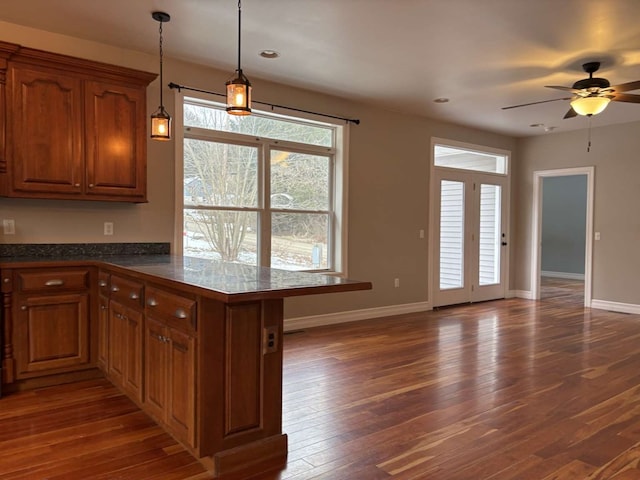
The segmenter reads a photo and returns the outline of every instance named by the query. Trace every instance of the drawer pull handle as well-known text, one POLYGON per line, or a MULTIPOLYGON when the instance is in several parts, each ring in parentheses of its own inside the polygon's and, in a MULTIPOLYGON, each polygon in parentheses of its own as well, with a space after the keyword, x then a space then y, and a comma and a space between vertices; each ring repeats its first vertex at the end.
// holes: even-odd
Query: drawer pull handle
POLYGON ((119 287, 114 285, 114 286, 111 287, 111 291, 113 292, 117 292, 121 289, 119 287))
POLYGON ((10 278, 7 277, 6 276, 3 280, 4 283, 8 283, 10 282, 10 278))
POLYGON ((64 285, 64 281, 60 279, 53 279, 45 282, 45 286, 62 286, 64 285))
POLYGON ((158 303, 155 298, 150 298, 147 303, 148 305, 149 306, 154 307, 158 305, 158 303))
POLYGON ((102 280, 100 281, 99 282, 99 286, 101 287, 103 287, 107 286, 107 282, 103 280, 102 280))
POLYGON ((186 319, 188 316, 186 312, 182 309, 178 309, 174 314, 177 318, 182 319, 186 319))
POLYGON ((100 306, 101 310, 107 310, 107 306, 103 305, 100 306))
POLYGON ((28 307, 24 305, 22 307, 21 305, 21 310, 24 311, 26 311, 28 307))
POLYGON ((139 295, 137 293, 133 292, 131 292, 129 296, 129 298, 134 300, 139 299, 139 295))

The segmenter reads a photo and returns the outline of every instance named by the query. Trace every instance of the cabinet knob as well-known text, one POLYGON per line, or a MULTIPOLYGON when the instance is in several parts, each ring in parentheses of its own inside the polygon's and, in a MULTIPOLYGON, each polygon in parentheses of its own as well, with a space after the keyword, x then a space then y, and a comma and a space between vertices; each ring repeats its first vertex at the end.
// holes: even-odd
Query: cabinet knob
POLYGON ((89 186, 88 184, 89 188, 93 188, 94 186, 94 184, 89 184, 89 186))
POLYGON ((3 280, 4 283, 8 283, 10 282, 10 278, 9 277, 5 277, 3 280))
POLYGON ((81 187, 80 186, 80 183, 75 183, 74 187, 75 186, 77 188, 81 187))
POLYGON ((149 306, 153 307, 158 305, 158 304, 156 300, 157 299, 151 298, 147 301, 148 306, 149 306))
POLYGON ((111 287, 111 291, 114 292, 118 292, 120 290, 119 287, 114 285, 114 286, 111 287))
POLYGON ((182 309, 178 309, 174 314, 177 318, 182 319, 186 319, 187 317, 187 313, 182 309))
POLYGON ((28 307, 26 305, 22 305, 24 306, 21 306, 21 310, 24 311, 26 311, 28 307))
POLYGON ((129 296, 129 298, 135 300, 139 298, 139 295, 137 293, 133 292, 131 292, 129 296))
POLYGON ((103 280, 102 280, 100 281, 99 282, 99 286, 101 287, 103 287, 107 286, 107 282, 103 280))
POLYGON ((107 306, 103 305, 102 305, 99 307, 103 310, 107 310, 107 306))

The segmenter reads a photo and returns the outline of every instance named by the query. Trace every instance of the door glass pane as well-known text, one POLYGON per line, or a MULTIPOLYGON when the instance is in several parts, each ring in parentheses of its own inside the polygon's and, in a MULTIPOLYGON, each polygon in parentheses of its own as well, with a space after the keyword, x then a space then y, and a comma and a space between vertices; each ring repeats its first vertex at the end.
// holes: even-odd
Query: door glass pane
POLYGON ((440 217, 440 289, 443 290, 462 287, 464 282, 463 269, 464 235, 464 182, 441 180, 440 217))
POLYGON ((496 284, 500 283, 501 213, 501 187, 497 185, 481 184, 480 193, 480 229, 479 233, 480 237, 479 246, 479 286, 496 284))

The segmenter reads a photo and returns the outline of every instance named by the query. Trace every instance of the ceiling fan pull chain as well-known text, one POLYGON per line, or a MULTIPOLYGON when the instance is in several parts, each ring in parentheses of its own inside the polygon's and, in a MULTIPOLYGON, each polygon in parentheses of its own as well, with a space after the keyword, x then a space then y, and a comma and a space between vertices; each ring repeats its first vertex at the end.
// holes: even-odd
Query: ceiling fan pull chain
POLYGON ((592 116, 588 116, 588 145, 587 150, 588 154, 590 152, 591 144, 591 128, 592 116))

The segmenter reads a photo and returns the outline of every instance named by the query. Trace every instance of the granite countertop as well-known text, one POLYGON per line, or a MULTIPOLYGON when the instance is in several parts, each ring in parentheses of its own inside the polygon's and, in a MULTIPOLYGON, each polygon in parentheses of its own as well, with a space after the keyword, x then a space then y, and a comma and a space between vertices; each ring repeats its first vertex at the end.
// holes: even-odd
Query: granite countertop
POLYGON ((267 296, 272 298, 334 292, 371 289, 371 283, 352 280, 325 274, 291 271, 224 262, 213 260, 164 254, 139 254, 114 255, 101 252, 79 252, 77 250, 68 255, 63 251, 48 251, 48 255, 0 256, 0 266, 8 267, 51 266, 63 263, 67 265, 94 264, 118 267, 135 276, 150 277, 172 283, 185 285, 210 292, 215 292, 217 297, 223 296, 225 300, 242 300, 249 296, 254 297, 267 296))

